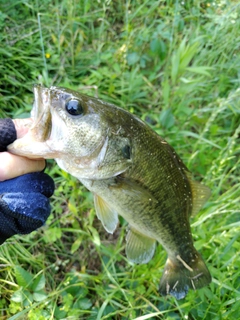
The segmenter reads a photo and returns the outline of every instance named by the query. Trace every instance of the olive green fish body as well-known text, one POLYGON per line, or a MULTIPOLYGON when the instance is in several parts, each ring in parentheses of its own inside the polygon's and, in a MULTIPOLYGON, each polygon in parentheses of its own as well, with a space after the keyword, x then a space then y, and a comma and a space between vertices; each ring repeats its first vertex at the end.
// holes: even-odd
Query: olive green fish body
MULTIPOLYGON (((168 253, 168 262, 163 275, 171 274, 171 269, 178 270, 178 278, 172 277, 172 284, 168 277, 163 276, 160 289, 162 294, 171 294, 180 299, 185 296, 189 288, 196 289, 210 282, 211 277, 201 257, 194 247, 189 222, 189 218, 193 210, 193 194, 187 169, 173 149, 162 139, 148 127, 130 114, 129 121, 125 121, 124 126, 120 129, 133 138, 126 141, 128 148, 128 155, 132 162, 129 168, 123 173, 113 178, 104 180, 80 180, 87 188, 102 199, 112 207, 111 212, 115 211, 125 219, 130 225, 130 232, 138 233, 138 237, 126 237, 131 241, 140 243, 127 243, 126 249, 128 258, 136 263, 146 263, 151 259, 155 249, 155 240, 161 243, 168 253), (204 269, 205 278, 200 276, 204 269), (134 147, 141 145, 141 148, 134 147)), ((102 215, 98 214, 104 224, 102 215)))
POLYGON ((160 284, 160 291, 163 295, 170 294, 180 299, 185 296, 189 288, 195 289, 203 287, 211 281, 211 277, 199 253, 194 249, 189 220, 190 215, 198 212, 207 199, 210 193, 208 188, 192 180, 189 172, 179 157, 171 146, 142 121, 128 112, 111 104, 102 101, 67 89, 52 87, 48 89, 37 85, 34 90, 35 96, 35 104, 33 110, 34 124, 25 137, 16 141, 8 148, 11 152, 32 158, 37 157, 54 158, 60 167, 79 179, 94 195, 94 201, 97 215, 108 232, 113 233, 118 223, 119 214, 130 224, 126 239, 126 254, 130 261, 137 263, 147 263, 154 254, 156 242, 160 242, 169 254, 160 284))
POLYGON ((133 116, 128 114, 129 121, 125 121, 124 125, 121 130, 125 139, 126 146, 122 145, 122 149, 128 149, 128 155, 125 157, 131 159, 129 167, 125 172, 112 179, 99 181, 99 180, 87 182, 79 178, 87 188, 97 194, 108 202, 114 204, 114 208, 119 207, 119 212, 130 224, 135 226, 139 230, 157 240, 164 245, 164 247, 170 251, 176 250, 176 236, 179 241, 179 228, 186 238, 190 231, 189 222, 189 218, 192 208, 192 195, 190 185, 186 173, 186 169, 179 158, 170 146, 147 126, 133 116), (166 243, 164 243, 164 238, 167 238, 166 243), (145 218, 147 212, 147 220, 145 218))

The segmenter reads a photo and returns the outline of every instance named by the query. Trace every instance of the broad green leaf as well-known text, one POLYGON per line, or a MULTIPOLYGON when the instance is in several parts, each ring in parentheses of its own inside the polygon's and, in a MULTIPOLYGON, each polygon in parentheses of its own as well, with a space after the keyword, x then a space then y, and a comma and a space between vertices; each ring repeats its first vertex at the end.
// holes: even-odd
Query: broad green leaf
POLYGON ((86 310, 90 309, 92 305, 92 303, 90 299, 84 298, 82 300, 81 298, 78 302, 78 305, 81 309, 86 310))
POLYGON ((31 288, 34 292, 37 291, 42 290, 45 286, 45 278, 44 274, 41 274, 37 276, 34 280, 32 286, 31 284, 31 288))
POLYGON ((37 291, 39 292, 35 292, 33 293, 33 297, 34 301, 39 302, 45 300, 47 298, 47 294, 43 291, 37 291))
POLYGON ((139 60, 140 58, 137 52, 135 52, 127 54, 127 59, 128 65, 132 66, 132 65, 136 64, 139 60))
POLYGON ((21 267, 20 266, 16 266, 15 269, 15 274, 18 285, 24 287, 24 288, 28 287, 31 283, 33 279, 33 277, 29 272, 25 270, 21 267))
POLYGON ((161 50, 161 46, 160 41, 159 39, 153 39, 150 43, 150 48, 152 52, 156 53, 161 50))
POLYGON ((15 291, 12 296, 11 299, 12 301, 17 302, 23 302, 23 301, 25 298, 25 296, 22 290, 22 289, 15 291))
POLYGON ((44 239, 46 243, 52 243, 56 241, 57 239, 61 238, 62 234, 62 232, 60 228, 54 227, 52 228, 50 228, 45 231, 44 235, 44 239))
POLYGON ((153 39, 150 43, 150 50, 157 55, 163 60, 166 56, 167 49, 165 44, 164 41, 156 38, 157 39, 153 39))
POLYGON ((23 306, 26 307, 30 306, 32 304, 33 300, 33 295, 30 291, 26 290, 22 291, 24 292, 25 298, 23 302, 23 306))

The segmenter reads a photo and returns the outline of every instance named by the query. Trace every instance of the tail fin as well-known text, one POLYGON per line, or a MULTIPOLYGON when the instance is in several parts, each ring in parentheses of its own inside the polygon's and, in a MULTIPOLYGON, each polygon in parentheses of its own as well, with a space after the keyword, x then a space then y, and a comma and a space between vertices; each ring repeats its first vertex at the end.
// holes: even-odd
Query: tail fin
POLYGON ((162 278, 161 277, 159 291, 162 295, 171 295, 178 299, 183 299, 187 295, 189 288, 194 290, 199 289, 207 285, 211 282, 211 276, 203 260, 198 252, 196 250, 196 257, 192 263, 188 264, 178 255, 175 259, 169 258, 168 259, 165 266, 162 278))

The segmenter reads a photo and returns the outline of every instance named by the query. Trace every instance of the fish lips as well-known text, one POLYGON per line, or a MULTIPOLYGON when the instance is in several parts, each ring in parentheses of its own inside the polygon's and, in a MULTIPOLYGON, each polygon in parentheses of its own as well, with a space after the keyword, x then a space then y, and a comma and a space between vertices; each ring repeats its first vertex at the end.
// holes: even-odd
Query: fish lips
POLYGON ((14 154, 24 156, 31 158, 39 158, 44 156, 47 151, 44 142, 47 141, 51 133, 52 125, 52 117, 50 107, 50 94, 49 89, 42 86, 38 84, 33 86, 34 98, 34 102, 33 107, 31 111, 31 115, 33 122, 27 134, 23 137, 14 141, 13 143, 8 146, 8 151, 14 154), (44 153, 42 149, 43 147, 44 144, 44 153))
POLYGON ((36 141, 40 141, 42 142, 47 140, 48 139, 51 132, 52 118, 50 108, 50 93, 49 89, 42 86, 38 84, 37 84, 33 86, 34 98, 34 102, 33 107, 31 112, 31 116, 33 119, 33 124, 29 131, 33 134, 36 141))

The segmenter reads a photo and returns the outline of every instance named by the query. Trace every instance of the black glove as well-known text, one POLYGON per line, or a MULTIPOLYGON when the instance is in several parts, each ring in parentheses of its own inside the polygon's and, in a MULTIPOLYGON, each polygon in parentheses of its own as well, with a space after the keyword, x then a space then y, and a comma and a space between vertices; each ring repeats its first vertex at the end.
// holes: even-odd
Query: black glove
MULTIPOLYGON (((0 245, 8 238, 16 234, 26 234, 31 232, 42 226, 48 218, 51 209, 48 198, 54 193, 54 183, 51 177, 42 172, 36 172, 34 173, 29 173, 16 178, 0 182, 0 245)), ((0 151, 5 151, 7 145, 13 142, 16 138, 16 132, 15 127, 11 119, 0 119, 0 151)))
POLYGON ((7 146, 17 139, 17 135, 14 123, 13 122, 11 119, 7 118, 8 119, 0 119, 0 152, 7 151, 7 146))

